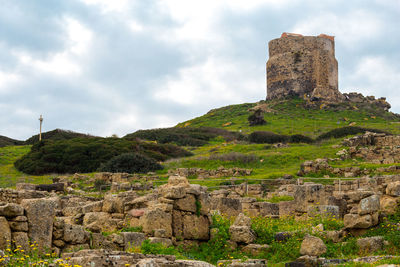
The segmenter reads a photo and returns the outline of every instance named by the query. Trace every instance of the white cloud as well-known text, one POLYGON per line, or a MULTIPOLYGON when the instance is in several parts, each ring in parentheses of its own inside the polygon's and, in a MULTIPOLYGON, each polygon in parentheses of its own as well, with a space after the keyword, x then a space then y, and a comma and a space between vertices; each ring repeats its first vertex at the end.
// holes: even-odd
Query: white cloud
POLYGON ((355 67, 353 72, 345 77, 347 86, 347 92, 352 91, 360 92, 366 95, 373 95, 377 97, 386 96, 394 109, 400 110, 400 96, 394 92, 398 92, 398 88, 400 73, 400 69, 396 64, 392 63, 386 58, 382 56, 367 56, 362 58, 355 67))
POLYGON ((91 31, 75 19, 70 18, 66 18, 66 25, 70 43, 69 52, 77 55, 81 55, 88 51, 93 35, 91 31))
POLYGON ((6 72, 1 72, 0 70, 0 92, 4 91, 4 92, 8 90, 7 87, 11 85, 13 83, 17 82, 21 80, 20 76, 18 74, 6 72))
POLYGON ((58 75, 79 75, 82 71, 81 66, 78 58, 85 55, 90 46, 93 33, 75 19, 66 16, 65 21, 65 25, 68 35, 66 50, 49 55, 46 59, 36 58, 29 54, 23 51, 13 51, 14 55, 18 58, 21 63, 33 69, 58 75))
POLYGON ((100 8, 104 13, 111 12, 120 12, 124 11, 128 7, 130 0, 80 0, 87 5, 94 5, 100 7, 100 8))
POLYGON ((290 31, 293 32, 305 35, 316 35, 323 33, 331 35, 335 35, 342 44, 348 47, 352 47, 361 42, 364 42, 370 39, 379 37, 384 26, 381 20, 376 14, 371 11, 357 10, 352 10, 346 14, 342 15, 331 13, 322 13, 307 17, 296 23, 290 31))
POLYGON ((155 94, 156 98, 174 102, 179 104, 188 106, 193 105, 201 105, 208 106, 219 103, 231 103, 254 97, 265 85, 265 78, 264 74, 256 72, 251 64, 246 64, 245 61, 241 62, 232 62, 215 57, 211 57, 204 62, 180 70, 178 77, 169 77, 165 83, 165 86, 155 94))

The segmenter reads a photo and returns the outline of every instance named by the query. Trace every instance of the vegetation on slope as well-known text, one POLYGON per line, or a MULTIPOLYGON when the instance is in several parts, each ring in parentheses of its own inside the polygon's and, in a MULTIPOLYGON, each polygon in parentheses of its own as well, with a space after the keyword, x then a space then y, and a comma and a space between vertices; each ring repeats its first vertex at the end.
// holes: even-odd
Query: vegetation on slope
POLYGON ((30 152, 15 162, 15 166, 19 170, 29 174, 63 173, 88 172, 96 171, 102 163, 105 163, 114 157, 124 153, 136 152, 159 161, 177 157, 181 157, 190 155, 190 153, 179 147, 172 145, 161 145, 152 143, 133 141, 117 138, 74 138, 76 139, 52 141, 53 140, 47 140, 34 144, 30 152))
POLYGON ((0 136, 0 147, 1 147, 9 146, 20 145, 24 144, 24 141, 21 141, 9 138, 5 136, 0 136))
POLYGON ((133 173, 143 173, 162 169, 162 166, 154 159, 138 153, 126 153, 119 155, 112 158, 106 163, 100 166, 99 171, 106 172, 112 172, 116 173, 120 172, 133 173))
POLYGON ((236 105, 232 105, 212 110, 204 115, 182 123, 178 124, 177 127, 209 127, 222 128, 231 131, 240 131, 243 133, 250 133, 256 131, 268 131, 278 134, 289 135, 300 134, 314 138, 333 129, 348 126, 357 126, 365 128, 381 129, 393 133, 400 133, 400 117, 396 114, 388 112, 360 103, 342 103, 335 106, 331 106, 309 107, 305 101, 301 99, 296 98, 287 100, 262 101, 258 103, 249 103, 236 105), (253 113, 256 106, 265 110, 264 117, 266 124, 257 126, 249 126, 248 117, 253 113))
MULTIPOLYGON (((293 217, 287 217, 283 218, 255 217, 252 218, 252 229, 255 233, 257 237, 254 243, 261 244, 266 244, 270 247, 257 255, 252 255, 242 250, 238 247, 231 246, 229 242, 230 236, 229 228, 233 222, 233 218, 229 218, 216 214, 212 215, 212 231, 215 233, 209 241, 201 244, 189 247, 166 247, 160 244, 152 244, 149 242, 144 242, 138 252, 149 254, 171 254, 181 258, 186 258, 205 261, 215 264, 221 260, 244 259, 253 258, 267 259, 269 266, 283 266, 284 262, 289 262, 297 259, 300 255, 300 249, 301 243, 305 235, 310 234, 317 236, 323 240, 327 247, 327 251, 321 256, 327 258, 349 258, 362 257, 368 255, 368 252, 358 247, 357 242, 357 238, 350 234, 345 236, 341 242, 335 243, 323 232, 318 233, 312 228, 322 223, 324 230, 340 230, 343 226, 343 221, 333 217, 325 216, 327 217, 319 216, 305 220, 297 220, 293 217), (286 239, 282 240, 276 240, 274 236, 278 233, 287 233, 286 239)), ((385 218, 383 223, 373 228, 367 230, 360 238, 374 236, 382 236, 389 245, 380 250, 375 252, 376 255, 400 255, 400 236, 397 229, 397 223, 399 219, 400 212, 385 218)), ((400 263, 400 258, 388 261, 379 261, 380 264, 385 263, 400 263)), ((359 266, 370 266, 373 264, 369 263, 364 265, 356 265, 359 266)))
POLYGON ((189 127, 185 128, 167 128, 144 130, 140 130, 127 135, 123 138, 130 140, 140 139, 147 140, 156 141, 159 143, 174 143, 181 146, 201 146, 207 144, 211 140, 216 137, 221 136, 227 141, 235 139, 241 136, 240 134, 221 129, 209 127, 204 127, 194 128, 189 127))
POLYGON ((37 183, 48 183, 51 181, 49 176, 29 176, 17 170, 14 166, 14 162, 25 155, 30 152, 30 146, 8 146, 6 147, 0 148, 0 187, 13 187, 16 183, 20 182, 37 183))
MULTIPOLYGON (((54 130, 42 133, 42 140, 54 140, 52 141, 59 140, 66 140, 76 138, 93 138, 94 136, 87 134, 79 133, 67 130, 57 129, 54 130)), ((25 144, 27 144, 31 145, 36 143, 39 142, 39 135, 34 135, 25 141, 25 144)))

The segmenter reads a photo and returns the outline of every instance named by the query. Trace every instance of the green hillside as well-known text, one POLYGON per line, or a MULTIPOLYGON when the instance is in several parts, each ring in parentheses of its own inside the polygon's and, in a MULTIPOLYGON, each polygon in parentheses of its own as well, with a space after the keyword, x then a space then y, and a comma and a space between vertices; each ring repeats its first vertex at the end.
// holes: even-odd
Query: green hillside
MULTIPOLYGON (((119 144, 130 144, 138 142, 147 146, 157 146, 156 151, 163 147, 156 144, 175 144, 192 153, 192 156, 171 159, 161 163, 165 169, 157 172, 162 179, 166 178, 169 169, 180 168, 198 168, 209 169, 241 167, 253 170, 252 175, 238 178, 258 183, 260 179, 272 179, 281 177, 286 174, 296 177, 301 165, 304 161, 319 158, 335 158, 337 152, 344 148, 341 144, 344 137, 362 133, 366 130, 384 131, 396 134, 400 133, 400 116, 370 105, 345 103, 327 106, 313 106, 301 99, 277 101, 265 101, 235 105, 215 109, 202 116, 179 124, 172 128, 141 130, 118 139, 104 139, 62 130, 55 130, 44 134, 43 139, 63 149, 56 149, 51 146, 45 146, 40 149, 41 153, 30 152, 30 146, 11 146, 0 149, 0 186, 13 185, 21 178, 37 183, 48 180, 50 176, 33 176, 24 174, 16 170, 13 164, 18 158, 23 158, 26 166, 42 166, 44 159, 54 165, 54 150, 58 153, 56 157, 65 160, 77 154, 70 151, 85 151, 80 154, 86 156, 90 154, 82 144, 94 144, 101 149, 111 146, 106 151, 118 150, 119 144), (248 118, 256 109, 262 109, 267 124, 259 126, 249 126, 248 118), (273 137, 288 143, 283 146, 275 146, 272 141, 257 145, 254 137, 258 131, 266 131, 261 136, 273 137), (76 144, 75 140, 80 140, 79 146, 75 149, 76 144), (294 135, 306 135, 311 142, 301 136, 294 135), (139 140, 147 140, 152 141, 143 143, 139 140), (33 160, 25 162, 28 157, 33 160), (71 139, 78 136, 82 138, 71 139)), ((335 163, 336 167, 353 166, 375 170, 381 166, 359 161, 342 161, 335 163)), ((192 182, 210 186, 224 184, 221 180, 200 180, 191 176, 192 182)), ((80 171, 69 166, 62 173, 80 171)), ((123 152, 135 152, 139 147, 129 145, 130 149, 123 152)), ((148 156, 164 161, 151 152, 148 156)), ((102 162, 105 160, 96 159, 91 156, 90 160, 102 162)), ((58 168, 53 168, 52 173, 59 169, 61 163, 57 163, 58 168)), ((37 136, 26 140, 32 143, 37 136)), ((97 168, 85 169, 85 171, 93 171, 97 168)), ((314 177, 322 177, 322 174, 315 174, 314 177)))
POLYGON ((17 145, 21 145, 25 142, 17 140, 10 138, 9 138, 5 136, 0 136, 0 147, 11 146, 17 145))
POLYGON ((243 133, 248 133, 256 131, 269 131, 280 134, 302 134, 314 138, 321 134, 333 129, 351 125, 368 128, 380 129, 394 133, 400 133, 400 117, 396 114, 384 111, 376 107, 362 103, 343 103, 335 105, 309 106, 307 102, 301 99, 289 99, 291 100, 269 101, 262 101, 258 103, 248 103, 228 106, 212 110, 202 116, 178 124, 177 127, 211 127, 222 128, 232 131, 240 131, 243 133), (252 109, 258 107, 264 110, 264 118, 267 124, 259 126, 249 126, 248 117, 253 113, 252 109))
MULTIPOLYGON (((79 133, 67 130, 60 129, 56 129, 54 130, 42 133, 42 139, 45 140, 54 140, 52 141, 61 140, 67 140, 75 138, 93 138, 94 136, 87 134, 79 133)), ((39 135, 34 135, 25 141, 25 144, 27 144, 31 145, 37 143, 39 140, 39 135)))

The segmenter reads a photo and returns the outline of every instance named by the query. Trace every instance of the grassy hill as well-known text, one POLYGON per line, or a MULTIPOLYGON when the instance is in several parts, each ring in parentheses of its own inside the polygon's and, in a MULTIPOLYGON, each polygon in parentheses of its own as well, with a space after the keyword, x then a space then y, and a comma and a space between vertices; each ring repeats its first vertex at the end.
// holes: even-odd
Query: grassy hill
MULTIPOLYGON (((338 105, 311 107, 306 101, 299 99, 276 101, 262 101, 258 103, 248 103, 224 107, 212 110, 204 115, 182 123, 172 128, 145 130, 138 131, 121 138, 121 142, 134 142, 139 139, 150 140, 154 143, 172 143, 180 146, 194 154, 192 156, 168 160, 162 163, 164 170, 158 172, 162 179, 167 177, 168 169, 187 167, 210 169, 215 169, 221 166, 228 168, 235 167, 249 168, 253 170, 252 175, 238 178, 256 182, 260 179, 272 179, 281 177, 285 174, 296 175, 304 161, 319 158, 334 158, 339 150, 343 149, 341 142, 346 134, 353 135, 358 132, 362 132, 362 128, 377 129, 395 134, 400 134, 400 120, 398 115, 362 103, 356 104, 343 103, 338 105), (281 148, 270 144, 257 144, 249 142, 249 134, 258 131, 269 131, 277 134, 290 136, 296 134, 301 134, 309 137, 317 141, 306 143, 299 142, 293 143, 288 139, 289 143, 281 148), (249 115, 253 114, 255 109, 264 109, 264 118, 268 123, 260 126, 249 126, 248 119, 249 115), (240 160, 249 156, 256 159, 252 161, 240 160), (229 153, 236 153, 237 157, 229 158, 229 153), (347 128, 352 124, 354 128, 347 128), (336 131, 341 134, 336 135, 336 131)), ((34 182, 48 180, 49 176, 30 176, 17 171, 12 163, 30 152, 30 145, 20 147, 7 147, 0 150, 0 186, 7 184, 13 185, 20 176, 34 182)), ((70 140, 76 137, 86 139, 92 136, 57 129, 53 131, 43 134, 44 140, 57 140, 57 145, 65 145, 63 140, 70 140)), ((336 166, 359 166, 365 168, 377 169, 378 165, 357 161, 338 162, 336 166)), ((200 181, 192 177, 192 182, 210 186, 222 184, 224 182, 211 180, 200 181)), ((38 136, 27 139, 27 143, 34 143, 38 136)))
POLYGON ((9 138, 5 136, 0 136, 0 147, 11 146, 20 145, 24 144, 24 141, 21 141, 9 138))
MULTIPOLYGON (((87 134, 79 133, 67 130, 60 129, 56 129, 54 130, 42 133, 42 139, 45 140, 54 140, 52 141, 61 140, 67 140, 75 138, 93 138, 94 136, 87 134)), ((25 144, 31 145, 38 142, 39 140, 39 135, 34 135, 25 141, 25 144)))
POLYGON ((307 102, 301 99, 289 99, 291 100, 269 101, 262 101, 258 103, 248 103, 228 106, 212 110, 202 116, 178 124, 177 127, 212 127, 221 128, 232 131, 240 131, 243 133, 250 133, 256 131, 269 131, 280 134, 302 134, 314 138, 321 134, 333 129, 351 125, 368 128, 382 129, 394 133, 400 133, 400 117, 396 114, 390 113, 377 108, 360 103, 344 103, 328 106, 324 105, 317 107, 310 107, 307 102), (250 109, 258 108, 265 109, 264 118, 268 124, 258 126, 249 126, 248 117, 254 112, 250 109))

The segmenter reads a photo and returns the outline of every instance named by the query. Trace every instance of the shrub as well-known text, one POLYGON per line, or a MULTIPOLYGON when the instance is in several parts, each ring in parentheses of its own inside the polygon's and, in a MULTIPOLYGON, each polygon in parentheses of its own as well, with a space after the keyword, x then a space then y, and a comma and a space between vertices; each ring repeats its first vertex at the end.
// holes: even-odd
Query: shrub
POLYGON ((129 134, 124 137, 125 139, 134 140, 138 138, 140 139, 147 140, 156 141, 163 144, 170 143, 174 143, 178 145, 185 146, 201 146, 207 144, 210 140, 219 136, 222 136, 225 140, 230 141, 239 138, 240 134, 232 132, 222 129, 207 127, 195 128, 188 127, 184 128, 166 128, 146 130, 140 130, 134 133, 129 134))
POLYGON ((317 137, 317 141, 333 138, 337 138, 344 137, 349 135, 362 134, 366 132, 367 131, 377 133, 385 133, 389 134, 391 133, 382 130, 369 128, 364 128, 356 126, 347 126, 345 127, 337 128, 329 131, 317 137))
POLYGON ((99 168, 99 171, 108 172, 116 172, 137 173, 146 173, 146 172, 158 170, 164 168, 153 159, 138 153, 125 153, 120 155, 116 156, 111 159, 106 163, 99 168))
POLYGON ((264 120, 263 111, 258 109, 252 114, 248 117, 249 126, 263 125, 266 124, 266 121, 264 120))
POLYGON ((191 153, 179 147, 172 145, 154 144, 117 138, 76 138, 74 139, 53 141, 51 140, 45 140, 33 145, 30 152, 14 163, 15 167, 19 170, 26 173, 31 174, 62 173, 73 173, 77 172, 84 173, 96 171, 102 163, 104 164, 114 157, 122 154, 135 152, 156 160, 163 160, 191 155, 191 153))
POLYGON ((11 146, 19 145, 23 145, 24 143, 25 142, 9 138, 4 136, 0 136, 0 147, 11 146))
MULTIPOLYGON (((59 140, 66 140, 76 138, 91 138, 95 137, 88 134, 79 133, 67 130, 57 129, 54 130, 42 133, 42 140, 54 140, 52 141, 59 140)), ((38 142, 39 142, 39 135, 34 135, 25 141, 26 144, 34 144, 38 142)))
POLYGON ((180 254, 173 246, 169 247, 167 247, 164 245, 160 243, 149 243, 151 242, 147 239, 148 240, 143 241, 141 248, 141 252, 144 254, 150 254, 157 255, 161 254, 166 255, 172 255, 179 256, 180 254))
POLYGON ((253 143, 266 143, 270 144, 282 142, 286 142, 289 140, 288 136, 276 134, 272 132, 264 131, 255 131, 249 135, 249 141, 253 143))
POLYGON ((104 187, 108 186, 110 184, 107 184, 105 180, 100 179, 96 179, 94 182, 94 187, 97 191, 101 191, 104 187))
POLYGON ((236 162, 240 162, 244 164, 246 164, 254 162, 258 160, 258 158, 256 155, 252 154, 245 154, 237 152, 230 152, 232 153, 224 154, 213 154, 209 156, 209 160, 229 161, 236 162))
POLYGON ((297 134, 289 136, 289 141, 287 142, 294 143, 313 143, 314 141, 313 139, 307 136, 305 136, 300 134, 297 134))

